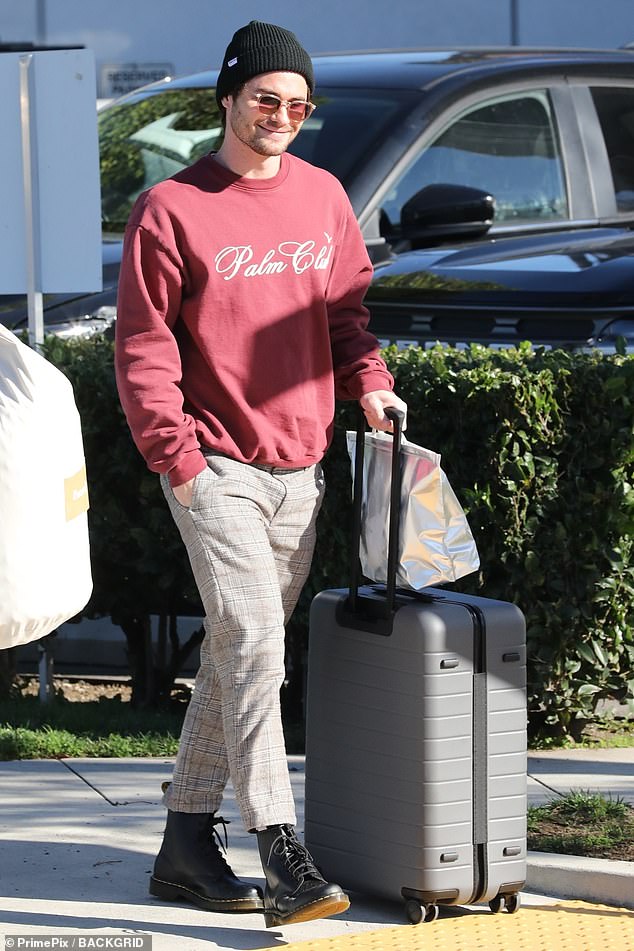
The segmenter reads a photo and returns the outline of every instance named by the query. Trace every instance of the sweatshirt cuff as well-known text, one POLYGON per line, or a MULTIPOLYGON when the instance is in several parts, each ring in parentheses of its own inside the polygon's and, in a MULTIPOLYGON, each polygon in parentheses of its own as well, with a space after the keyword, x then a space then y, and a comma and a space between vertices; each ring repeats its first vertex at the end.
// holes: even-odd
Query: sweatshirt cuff
POLYGON ((173 488, 183 484, 194 478, 208 466, 204 456, 200 450, 188 452, 169 472, 168 477, 170 485, 173 488))
POLYGON ((387 371, 372 370, 365 373, 360 374, 351 381, 349 387, 353 399, 359 399, 368 393, 380 390, 385 390, 392 391, 394 386, 394 380, 391 374, 387 371))

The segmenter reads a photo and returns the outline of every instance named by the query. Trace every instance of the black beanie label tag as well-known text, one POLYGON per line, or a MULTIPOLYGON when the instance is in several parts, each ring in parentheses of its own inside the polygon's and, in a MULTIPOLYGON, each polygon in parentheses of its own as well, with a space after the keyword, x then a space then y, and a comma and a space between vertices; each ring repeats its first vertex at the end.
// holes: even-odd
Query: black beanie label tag
POLYGON ((238 61, 238 57, 235 57, 230 60, 227 62, 228 67, 232 67, 236 65, 238 61))

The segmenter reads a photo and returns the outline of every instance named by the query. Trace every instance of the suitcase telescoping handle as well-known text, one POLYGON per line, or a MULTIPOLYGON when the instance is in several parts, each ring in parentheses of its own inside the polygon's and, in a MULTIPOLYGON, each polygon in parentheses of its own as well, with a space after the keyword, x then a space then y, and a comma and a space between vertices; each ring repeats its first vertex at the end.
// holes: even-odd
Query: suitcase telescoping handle
MULTIPOLYGON (((394 609, 397 571, 401 478, 400 455, 403 425, 405 420, 405 412, 394 407, 387 407, 384 414, 392 421, 393 427, 390 496, 390 511, 388 537, 386 600, 386 616, 391 617, 394 609)), ((359 555, 360 549, 364 459, 366 423, 364 412, 359 408, 356 438, 354 479, 353 488, 353 518, 350 575, 348 606, 351 613, 357 613, 359 606, 359 590, 360 570, 359 555)))

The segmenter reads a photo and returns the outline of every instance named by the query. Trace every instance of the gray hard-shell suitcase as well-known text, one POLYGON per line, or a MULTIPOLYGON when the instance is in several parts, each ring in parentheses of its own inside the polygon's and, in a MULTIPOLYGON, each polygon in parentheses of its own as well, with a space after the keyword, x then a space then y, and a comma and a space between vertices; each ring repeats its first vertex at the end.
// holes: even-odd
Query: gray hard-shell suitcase
MULTIPOLYGON (((396 517, 392 518, 387 585, 358 586, 358 548, 364 423, 359 424, 354 498, 355 515, 351 588, 322 591, 313 601, 310 618, 306 734, 305 843, 326 877, 352 890, 404 901, 410 921, 433 921, 440 905, 488 901, 492 910, 516 911, 526 875, 526 659, 524 617, 514 604, 432 588, 419 593, 395 589, 396 517)), ((398 508, 398 457, 401 422, 395 419, 392 516, 398 508)))

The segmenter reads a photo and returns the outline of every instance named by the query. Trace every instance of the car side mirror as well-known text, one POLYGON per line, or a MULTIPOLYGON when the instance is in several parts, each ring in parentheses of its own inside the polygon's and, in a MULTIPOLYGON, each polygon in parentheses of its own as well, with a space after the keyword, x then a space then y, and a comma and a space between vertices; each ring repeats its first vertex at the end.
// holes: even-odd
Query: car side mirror
POLYGON ((474 236, 485 234, 492 225, 495 211, 495 198, 486 191, 468 186, 453 184, 432 184, 417 192, 403 207, 401 213, 401 237, 411 242, 414 247, 442 239, 464 234, 474 236))

